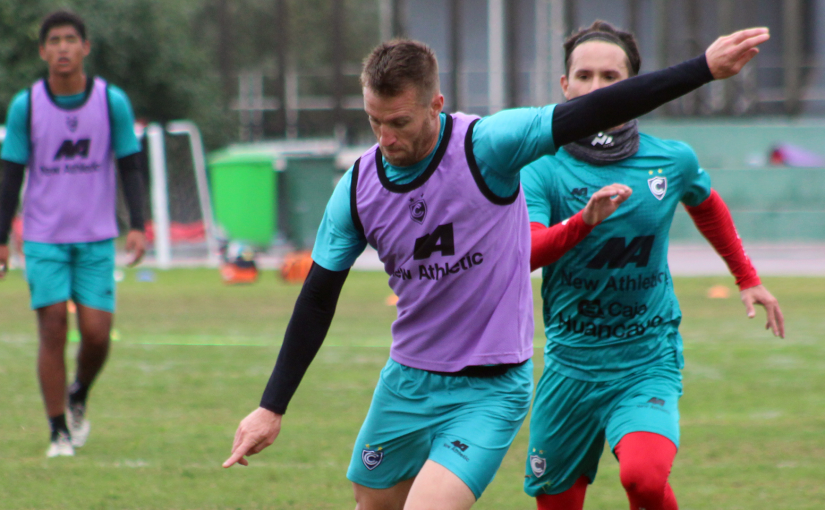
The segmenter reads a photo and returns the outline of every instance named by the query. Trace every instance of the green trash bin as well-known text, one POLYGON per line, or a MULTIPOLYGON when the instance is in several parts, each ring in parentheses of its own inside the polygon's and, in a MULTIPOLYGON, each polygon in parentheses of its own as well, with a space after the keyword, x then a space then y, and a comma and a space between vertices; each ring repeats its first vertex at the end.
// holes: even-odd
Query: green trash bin
POLYGON ((269 246, 275 234, 277 217, 275 200, 277 187, 275 172, 276 157, 270 153, 243 153, 221 152, 211 156, 208 164, 212 197, 213 212, 217 225, 230 240, 244 242, 264 248, 269 246))
POLYGON ((296 249, 305 250, 312 248, 327 204, 335 186, 335 178, 339 173, 335 165, 335 157, 287 155, 285 168, 282 174, 279 201, 287 232, 287 238, 292 242, 296 249))

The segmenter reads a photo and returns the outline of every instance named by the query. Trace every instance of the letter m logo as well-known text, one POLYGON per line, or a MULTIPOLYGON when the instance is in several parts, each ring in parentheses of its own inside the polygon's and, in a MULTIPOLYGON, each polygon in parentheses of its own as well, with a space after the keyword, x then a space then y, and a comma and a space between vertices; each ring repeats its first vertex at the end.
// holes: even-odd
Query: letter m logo
POLYGON ((637 267, 646 267, 648 263, 650 254, 655 240, 655 236, 640 236, 632 239, 628 246, 624 237, 617 237, 608 239, 602 248, 594 258, 587 264, 587 268, 592 269, 602 269, 606 264, 609 269, 623 268, 629 263, 635 263, 637 267))
POLYGON ((434 252, 439 251, 442 256, 454 255, 455 251, 454 244, 454 232, 452 222, 444 225, 440 225, 431 233, 416 239, 414 250, 414 260, 420 260, 430 258, 434 252))
POLYGON ((54 157, 54 160, 58 160, 62 158, 71 159, 77 156, 88 157, 90 146, 90 139, 79 139, 76 143, 71 140, 64 140, 54 157))
POLYGON ((587 192, 588 188, 586 187, 582 187, 584 188, 573 188, 571 191, 571 195, 574 197, 581 197, 586 198, 587 196, 587 192))

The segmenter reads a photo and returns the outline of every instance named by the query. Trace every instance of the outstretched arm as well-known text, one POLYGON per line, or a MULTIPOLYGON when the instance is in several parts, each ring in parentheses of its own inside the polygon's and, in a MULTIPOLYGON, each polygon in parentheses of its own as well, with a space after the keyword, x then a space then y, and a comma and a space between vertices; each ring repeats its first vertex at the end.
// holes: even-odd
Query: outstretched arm
POLYGON ((562 146, 584 137, 619 125, 644 114, 713 80, 726 78, 735 74, 758 52, 756 46, 769 39, 768 29, 757 28, 742 31, 717 39, 703 55, 666 69, 634 77, 595 91, 565 103, 537 108, 520 108, 503 110, 479 121, 473 131, 473 153, 487 183, 502 191, 500 196, 509 196, 518 189, 518 174, 523 167, 545 155, 553 154, 562 146))
POLYGON ((765 306, 767 316, 766 329, 771 329, 774 335, 784 338, 784 318, 776 298, 763 286, 755 268, 746 254, 741 241, 736 231, 732 217, 725 203, 715 190, 711 190, 710 196, 697 206, 685 206, 689 214, 700 231, 724 260, 733 274, 740 289, 740 296, 749 318, 755 317, 754 304, 765 306))
POLYGON ((539 222, 531 222, 531 271, 555 262, 571 249, 583 240, 592 230, 596 226, 613 213, 633 193, 630 187, 620 184, 613 184, 604 187, 592 195, 584 209, 567 220, 547 228, 539 222))
POLYGON ((738 73, 759 51, 757 46, 770 38, 768 28, 754 28, 736 32, 719 38, 706 50, 705 54, 666 69, 630 78, 556 106, 553 117, 553 139, 557 148, 581 138, 624 123, 642 115, 715 79, 725 79, 738 73))
POLYGON ((340 293, 349 271, 330 271, 313 263, 297 301, 286 331, 280 353, 258 408, 241 421, 236 433, 230 457, 222 464, 226 469, 236 463, 248 466, 248 461, 243 457, 258 453, 274 442, 280 430, 281 418, 306 371, 322 344, 332 320, 340 293))

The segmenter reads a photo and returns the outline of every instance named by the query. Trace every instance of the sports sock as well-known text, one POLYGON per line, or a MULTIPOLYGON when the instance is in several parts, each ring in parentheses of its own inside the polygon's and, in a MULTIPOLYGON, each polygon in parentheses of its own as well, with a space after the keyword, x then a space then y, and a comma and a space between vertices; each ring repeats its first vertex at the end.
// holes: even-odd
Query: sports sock
POLYGON ((55 440, 60 432, 64 432, 69 435, 65 414, 60 415, 55 417, 49 417, 49 421, 51 430, 51 441, 55 440))
POLYGON ((73 404, 85 404, 88 394, 89 387, 80 382, 76 380, 69 388, 69 402, 73 404))
POLYGON ((584 505, 585 494, 590 480, 583 474, 570 489, 558 494, 541 494, 537 496, 537 510, 582 510, 584 505))
POLYGON ((621 482, 627 493, 631 510, 678 510, 675 496, 669 484, 668 479, 677 450, 673 442, 661 435, 647 432, 634 432, 624 436, 615 447, 615 453, 619 460, 621 482))

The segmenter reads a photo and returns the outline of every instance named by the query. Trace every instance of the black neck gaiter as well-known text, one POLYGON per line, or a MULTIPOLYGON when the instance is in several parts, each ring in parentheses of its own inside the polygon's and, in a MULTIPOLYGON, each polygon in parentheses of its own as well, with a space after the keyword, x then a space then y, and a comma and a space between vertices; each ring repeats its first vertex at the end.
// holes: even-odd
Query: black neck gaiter
POLYGON ((634 119, 619 128, 605 132, 600 132, 594 136, 589 136, 568 144, 563 147, 577 159, 596 166, 605 166, 632 156, 639 150, 639 139, 638 122, 634 119))

